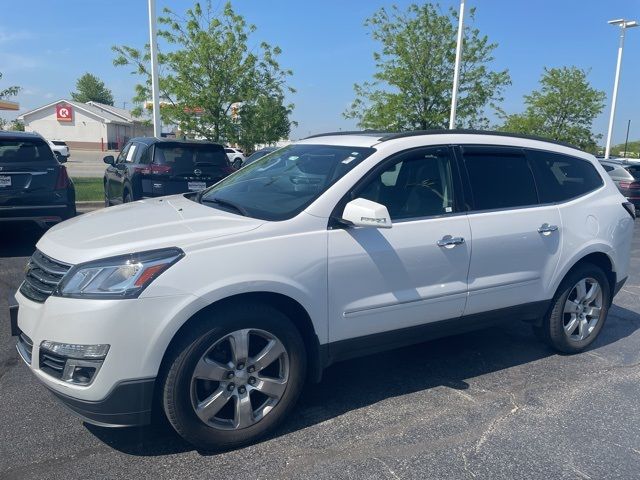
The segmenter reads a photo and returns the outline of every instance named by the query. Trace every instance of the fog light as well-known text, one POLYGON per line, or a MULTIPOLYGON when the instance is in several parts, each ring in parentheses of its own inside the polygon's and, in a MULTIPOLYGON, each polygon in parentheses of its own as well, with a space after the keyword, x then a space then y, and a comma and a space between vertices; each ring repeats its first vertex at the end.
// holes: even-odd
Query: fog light
POLYGON ((105 358, 109 350, 110 345, 106 344, 87 345, 59 343, 51 341, 45 340, 41 342, 40 348, 47 350, 57 355, 77 359, 92 359, 101 360, 105 358))
POLYGON ((40 369, 44 372, 63 381, 79 385, 89 385, 93 380, 95 376, 100 369, 109 350, 109 345, 105 344, 87 345, 61 343, 45 340, 40 343, 40 369))

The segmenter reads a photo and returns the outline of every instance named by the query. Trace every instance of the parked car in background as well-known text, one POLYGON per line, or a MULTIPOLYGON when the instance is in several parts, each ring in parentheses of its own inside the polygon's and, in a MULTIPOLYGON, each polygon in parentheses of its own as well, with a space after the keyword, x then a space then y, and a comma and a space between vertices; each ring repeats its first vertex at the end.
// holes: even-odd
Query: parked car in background
MULTIPOLYGON (((16 297, 19 306, 11 315, 19 353, 35 375, 66 405, 88 421, 103 425, 140 425, 151 421, 153 408, 161 408, 177 432, 189 442, 204 450, 231 448, 253 442, 272 431, 290 416, 306 381, 321 381, 323 368, 335 362, 446 335, 481 328, 500 321, 529 323, 539 337, 559 352, 574 353, 587 349, 602 331, 612 300, 628 278, 635 211, 592 155, 562 144, 504 134, 441 131, 398 134, 331 134, 309 138, 280 149, 201 192, 140 201, 128 208, 100 210, 50 231, 40 240, 16 297), (43 286, 38 279, 44 273, 51 282, 43 286)), ((396 368, 412 372, 401 353, 396 368)))
POLYGON ((105 205, 125 203, 150 197, 156 197, 201 190, 214 184, 234 171, 222 146, 214 143, 201 141, 187 141, 150 137, 139 137, 131 140, 124 146, 117 158, 110 155, 103 158, 108 166, 104 175, 105 205))
POLYGON ((242 163, 243 167, 250 164, 272 152, 278 149, 276 148, 278 147, 266 147, 264 148, 259 150, 255 152, 244 160, 242 163))
POLYGON ((54 140, 46 140, 52 150, 60 163, 66 163, 70 156, 70 151, 68 145, 64 141, 54 140))
POLYGON ((640 162, 632 160, 612 159, 599 159, 600 163, 610 176, 622 194, 639 208, 640 206, 640 162))
POLYGON ((245 159, 244 152, 240 149, 228 147, 225 147, 225 152, 230 161, 233 168, 237 170, 241 167, 245 159))
POLYGON ((59 163, 46 141, 39 134, 19 132, 0 131, 0 221, 14 220, 33 221, 44 227, 75 216, 76 212, 74 186, 67 173, 66 167, 59 163))

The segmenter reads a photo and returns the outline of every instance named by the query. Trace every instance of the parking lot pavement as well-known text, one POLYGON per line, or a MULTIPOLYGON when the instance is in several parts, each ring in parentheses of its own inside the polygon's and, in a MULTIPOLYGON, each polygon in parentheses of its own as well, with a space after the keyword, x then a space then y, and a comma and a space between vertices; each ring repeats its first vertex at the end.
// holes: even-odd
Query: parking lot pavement
POLYGON ((0 326, 5 327, 0 342, 0 478, 204 478, 378 478, 383 479, 470 478, 637 478, 640 469, 640 220, 636 224, 631 277, 615 301, 601 336, 587 352, 572 356, 559 355, 537 342, 527 326, 515 321, 509 325, 439 340, 335 365, 328 370, 321 384, 308 387, 297 409, 276 435, 256 445, 217 455, 200 454, 165 427, 113 430, 86 425, 64 410, 29 372, 15 353, 14 340, 8 337, 7 297, 18 287, 26 260, 38 235, 29 229, 14 232, 21 237, 9 244, 0 244, 0 326))
POLYGON ((71 150, 71 155, 69 159, 65 164, 67 168, 68 172, 71 177, 84 177, 101 178, 105 172, 106 165, 103 161, 103 156, 110 155, 117 156, 119 152, 108 152, 84 150, 71 150))

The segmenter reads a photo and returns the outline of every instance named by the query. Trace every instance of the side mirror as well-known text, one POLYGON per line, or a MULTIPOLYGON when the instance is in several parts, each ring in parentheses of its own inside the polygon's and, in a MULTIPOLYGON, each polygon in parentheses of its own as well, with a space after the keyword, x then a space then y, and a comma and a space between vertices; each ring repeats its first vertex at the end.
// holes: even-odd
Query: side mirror
POLYGON ((112 155, 108 155, 103 158, 103 161, 105 164, 114 165, 115 161, 114 157, 112 155))
POLYGON ((67 162, 67 157, 64 156, 58 152, 55 152, 56 154, 57 161, 62 164, 67 162))
POLYGON ((349 202, 345 207, 341 220, 350 225, 362 227, 387 228, 392 228, 392 223, 387 209, 384 205, 362 198, 358 198, 349 202))

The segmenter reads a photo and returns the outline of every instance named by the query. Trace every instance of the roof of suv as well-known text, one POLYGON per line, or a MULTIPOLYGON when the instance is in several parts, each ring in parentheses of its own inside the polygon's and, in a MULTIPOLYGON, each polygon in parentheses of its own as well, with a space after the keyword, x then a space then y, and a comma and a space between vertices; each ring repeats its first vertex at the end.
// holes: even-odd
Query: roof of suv
POLYGON ((204 140, 193 140, 172 138, 160 137, 162 138, 154 137, 135 137, 130 140, 135 142, 142 143, 148 145, 159 143, 176 143, 196 145, 222 145, 215 142, 208 141, 204 140))
POLYGON ((356 146, 363 146, 370 147, 384 142, 411 137, 437 135, 465 135, 488 136, 522 139, 544 142, 569 148, 582 151, 582 150, 575 146, 570 144, 541 137, 494 131, 463 129, 436 129, 432 130, 425 130, 402 132, 398 133, 372 130, 356 131, 335 132, 313 135, 302 140, 304 141, 323 138, 343 145, 345 137, 349 139, 351 145, 356 146))
POLYGON ((9 131, 0 131, 0 139, 4 138, 6 139, 8 138, 20 140, 24 140, 43 139, 40 135, 34 132, 9 131))

